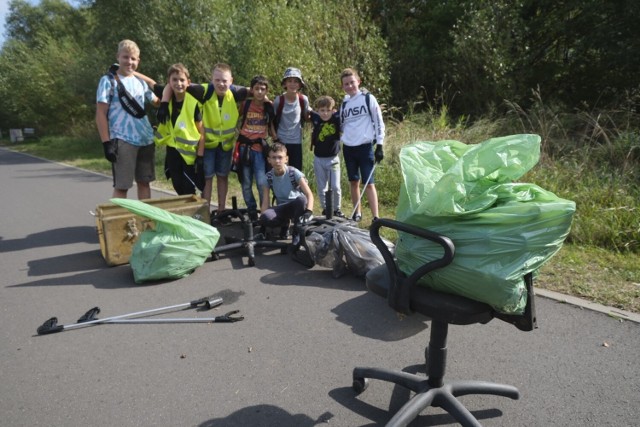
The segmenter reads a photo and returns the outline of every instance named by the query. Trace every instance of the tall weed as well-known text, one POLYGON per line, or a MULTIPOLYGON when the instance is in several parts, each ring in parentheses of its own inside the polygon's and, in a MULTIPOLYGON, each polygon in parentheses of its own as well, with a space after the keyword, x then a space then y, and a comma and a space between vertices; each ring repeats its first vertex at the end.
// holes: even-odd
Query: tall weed
POLYGON ((516 117, 520 130, 541 135, 542 142, 541 164, 524 177, 563 197, 575 201, 577 206, 569 241, 621 251, 640 252, 640 144, 639 117, 633 108, 634 102, 625 103, 626 108, 605 110, 585 109, 571 113, 560 113, 558 108, 546 105, 539 89, 533 92, 532 106, 527 111, 514 103, 506 101, 510 117, 516 117))

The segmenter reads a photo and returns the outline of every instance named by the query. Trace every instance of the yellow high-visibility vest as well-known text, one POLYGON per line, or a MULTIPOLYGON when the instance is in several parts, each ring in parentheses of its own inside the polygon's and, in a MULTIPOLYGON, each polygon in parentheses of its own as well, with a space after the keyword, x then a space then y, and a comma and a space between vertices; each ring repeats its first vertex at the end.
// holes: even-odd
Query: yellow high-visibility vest
MULTIPOLYGON (((212 97, 203 104, 203 121, 205 132, 205 148, 215 148, 222 144, 223 151, 230 151, 233 147, 237 136, 236 127, 239 115, 238 110, 233 94, 231 90, 227 90, 223 100, 222 107, 220 107, 217 94, 214 92, 212 97)), ((204 83, 205 93, 209 85, 204 83)))
MULTIPOLYGON (((160 123, 155 132, 154 138, 156 145, 165 145, 173 147, 181 154, 186 164, 191 165, 195 163, 198 143, 200 139, 200 133, 194 121, 195 110, 198 105, 198 101, 190 95, 186 94, 184 99, 182 108, 179 115, 176 120, 175 125, 172 124, 170 117, 164 124, 160 123)), ((169 118, 173 107, 173 102, 169 102, 169 118)))

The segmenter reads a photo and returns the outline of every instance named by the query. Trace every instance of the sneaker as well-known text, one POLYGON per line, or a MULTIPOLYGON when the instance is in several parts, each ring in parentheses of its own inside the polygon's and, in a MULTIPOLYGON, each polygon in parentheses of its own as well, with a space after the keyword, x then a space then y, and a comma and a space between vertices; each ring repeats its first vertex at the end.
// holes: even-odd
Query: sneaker
POLYGON ((219 212, 215 210, 211 212, 211 225, 216 225, 221 226, 228 225, 232 223, 232 218, 228 211, 225 211, 219 212))
POLYGON ((298 232, 297 232, 293 234, 292 239, 292 245, 297 246, 300 244, 300 236, 298 232))
POLYGON ((334 216, 336 217, 345 218, 345 216, 343 212, 339 209, 336 209, 333 213, 334 216))
POLYGON ((257 223, 258 221, 258 214, 256 210, 251 209, 251 210, 248 211, 249 219, 252 223, 257 223))
POLYGON ((356 222, 360 222, 362 218, 362 217, 361 213, 354 213, 351 219, 356 222))
POLYGON ((288 239, 289 235, 289 227, 288 225, 286 226, 281 227, 279 237, 280 240, 284 240, 288 239))

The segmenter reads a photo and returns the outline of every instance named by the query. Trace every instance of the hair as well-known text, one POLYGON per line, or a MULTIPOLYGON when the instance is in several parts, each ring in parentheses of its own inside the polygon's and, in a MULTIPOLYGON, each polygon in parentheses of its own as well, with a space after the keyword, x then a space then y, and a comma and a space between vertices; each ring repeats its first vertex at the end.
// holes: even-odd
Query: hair
POLYGON ((212 68, 212 74, 216 69, 221 71, 226 72, 228 71, 230 74, 232 73, 231 66, 225 63, 220 62, 215 64, 214 65, 212 68))
POLYGON ((172 65, 168 68, 167 75, 168 79, 172 74, 180 73, 184 73, 188 80, 190 76, 188 69, 181 63, 177 63, 172 65))
POLYGON ((360 77, 357 71, 358 70, 356 70, 352 68, 347 68, 343 70, 340 76, 341 80, 341 82, 344 77, 353 76, 358 80, 360 80, 360 77))
POLYGON ((260 84, 265 85, 267 89, 269 88, 269 84, 268 80, 265 76, 261 75, 257 75, 252 78, 250 85, 252 89, 256 84, 260 84))
POLYGON ((134 41, 126 39, 123 40, 118 43, 118 48, 117 53, 119 54, 124 51, 131 52, 138 56, 140 55, 140 50, 138 46, 134 41))
POLYGON ((282 153, 287 156, 287 150, 286 146, 282 143, 280 142, 276 142, 271 145, 269 149, 269 154, 274 153, 282 153))
POLYGON ((314 106, 318 109, 323 108, 333 109, 335 106, 335 101, 332 97, 325 95, 324 96, 320 96, 316 101, 314 106))

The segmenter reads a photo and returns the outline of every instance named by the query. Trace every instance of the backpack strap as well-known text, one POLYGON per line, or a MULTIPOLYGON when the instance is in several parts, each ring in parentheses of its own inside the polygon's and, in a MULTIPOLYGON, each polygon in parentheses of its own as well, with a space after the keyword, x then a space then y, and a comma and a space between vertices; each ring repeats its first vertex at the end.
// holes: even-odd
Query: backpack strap
POLYGON ((376 126, 376 122, 373 115, 372 111, 370 107, 370 96, 371 96, 370 92, 366 92, 365 95, 365 103, 370 117, 372 122, 372 124, 374 131, 374 146, 376 142, 376 140, 375 136, 377 135, 376 126))
MULTIPOLYGON (((278 105, 276 110, 274 122, 276 131, 277 131, 279 124, 283 111, 285 102, 285 98, 283 94, 278 96, 278 105)), ((300 113, 300 122, 302 127, 305 122, 305 118, 304 111, 305 113, 304 102, 304 98, 301 93, 297 93, 301 112, 300 113)))
POLYGON ((243 111, 241 123, 239 130, 242 130, 243 127, 246 119, 246 116, 248 112, 251 102, 251 100, 249 99, 244 100, 243 111))
POLYGON ((275 130, 277 132, 282 114, 283 113, 284 105, 285 102, 284 95, 279 95, 278 98, 278 105, 275 112, 275 116, 273 121, 275 130))
POLYGON ((273 168, 266 173, 266 178, 270 189, 273 191, 273 168))
POLYGON ((264 112, 266 116, 267 120, 267 124, 268 124, 274 121, 276 115, 274 111, 273 104, 271 101, 265 101, 264 106, 264 112))
POLYGON ((288 166, 288 172, 291 182, 293 189, 295 189, 299 188, 299 185, 296 183, 295 178, 294 167, 292 166, 288 166))
POLYGON ((370 106, 370 92, 366 92, 365 95, 365 101, 367 109, 375 128, 375 123, 372 112, 370 106))
POLYGON ((210 83, 207 87, 207 90, 204 95, 203 102, 204 103, 205 103, 210 99, 212 98, 214 91, 214 85, 210 83))
POLYGON ((301 111, 300 115, 300 119, 301 127, 303 127, 305 122, 305 118, 304 111, 305 113, 304 102, 304 98, 302 94, 300 93, 298 93, 298 98, 300 106, 301 111))

